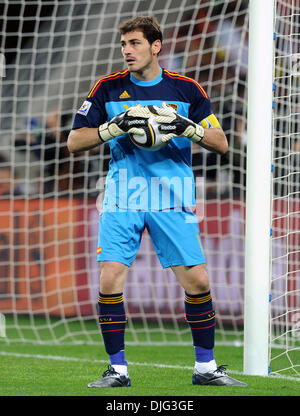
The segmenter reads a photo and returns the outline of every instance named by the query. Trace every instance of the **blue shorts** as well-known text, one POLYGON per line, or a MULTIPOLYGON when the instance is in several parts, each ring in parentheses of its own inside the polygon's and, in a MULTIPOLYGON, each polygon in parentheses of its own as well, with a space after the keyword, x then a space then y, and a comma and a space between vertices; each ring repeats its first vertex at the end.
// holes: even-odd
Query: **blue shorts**
POLYGON ((200 235, 198 222, 192 221, 196 218, 192 212, 168 210, 170 211, 121 211, 111 212, 107 211, 100 215, 97 257, 97 261, 116 261, 131 266, 136 257, 141 241, 143 231, 147 229, 158 257, 163 268, 180 265, 191 266, 206 263, 205 257, 200 235))

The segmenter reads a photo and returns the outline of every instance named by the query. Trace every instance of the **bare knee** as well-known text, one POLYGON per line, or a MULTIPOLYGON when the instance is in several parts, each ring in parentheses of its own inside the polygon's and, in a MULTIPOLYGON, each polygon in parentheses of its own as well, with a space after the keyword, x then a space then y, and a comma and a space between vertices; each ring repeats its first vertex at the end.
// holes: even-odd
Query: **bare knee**
MULTIPOLYGON (((198 294, 208 292, 210 289, 209 280, 207 272, 205 267, 203 267, 192 270, 190 274, 190 279, 188 278, 186 279, 188 287, 187 293, 192 294, 198 294)), ((193 266, 196 267, 198 266, 193 266)))
POLYGON ((207 292, 210 290, 209 279, 205 265, 206 264, 196 265, 191 267, 181 266, 176 266, 172 268, 179 282, 186 292, 190 294, 198 294, 207 292))
POLYGON ((119 293, 123 292, 124 285, 128 270, 128 267, 123 264, 116 262, 107 261, 101 262, 100 283, 100 292, 103 294, 110 294, 119 293))

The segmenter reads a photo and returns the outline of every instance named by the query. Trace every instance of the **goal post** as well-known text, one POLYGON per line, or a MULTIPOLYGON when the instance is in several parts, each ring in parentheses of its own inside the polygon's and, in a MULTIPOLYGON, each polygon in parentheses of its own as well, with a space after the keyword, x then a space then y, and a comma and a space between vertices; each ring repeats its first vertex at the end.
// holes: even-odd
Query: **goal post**
POLYGON ((246 208, 245 263, 245 301, 244 324, 244 373, 249 374, 264 375, 268 374, 269 329, 270 262, 271 199, 271 163, 272 141, 272 97, 274 54, 274 0, 250 0, 249 7, 249 49, 248 72, 248 122, 247 165, 246 208))

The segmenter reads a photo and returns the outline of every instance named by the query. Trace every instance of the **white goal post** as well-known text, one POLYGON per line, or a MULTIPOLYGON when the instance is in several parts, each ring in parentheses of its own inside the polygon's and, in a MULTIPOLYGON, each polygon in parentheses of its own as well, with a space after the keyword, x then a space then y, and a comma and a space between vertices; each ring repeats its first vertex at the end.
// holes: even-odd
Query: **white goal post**
POLYGON ((300 355, 299 340, 300 247, 299 242, 300 231, 299 186, 299 125, 300 107, 299 103, 300 85, 299 56, 300 10, 299 1, 267 0, 263 2, 249 0, 249 52, 248 75, 248 117, 246 219, 244 342, 244 373, 253 375, 285 374, 289 371, 299 376, 300 355))
POLYGON ((249 15, 249 49, 248 72, 248 122, 246 205, 245 286, 244 346, 244 370, 246 374, 267 375, 269 364, 268 360, 269 340, 270 250, 271 208, 271 170, 273 79, 274 53, 274 0, 266 0, 262 2, 258 0, 250 0, 249 15))

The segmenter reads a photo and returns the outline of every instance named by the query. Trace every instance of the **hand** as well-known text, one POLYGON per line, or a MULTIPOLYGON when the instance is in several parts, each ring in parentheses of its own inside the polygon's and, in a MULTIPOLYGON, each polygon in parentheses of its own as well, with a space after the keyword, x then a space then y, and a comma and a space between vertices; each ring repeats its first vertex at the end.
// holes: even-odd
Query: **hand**
POLYGON ((129 133, 143 135, 144 133, 143 127, 147 125, 150 114, 149 108, 138 105, 131 107, 127 111, 116 116, 108 122, 105 123, 99 126, 98 131, 98 135, 102 142, 106 142, 116 137, 129 133))
POLYGON ((197 124, 190 120, 178 114, 174 108, 163 102, 163 108, 155 106, 158 115, 155 120, 160 124, 158 130, 166 134, 162 137, 162 141, 165 143, 169 142, 173 137, 179 137, 181 136, 189 138, 192 142, 199 142, 203 139, 204 135, 204 129, 201 125, 197 124))

